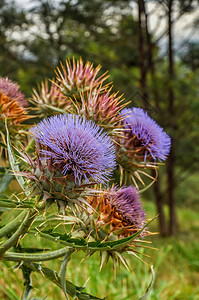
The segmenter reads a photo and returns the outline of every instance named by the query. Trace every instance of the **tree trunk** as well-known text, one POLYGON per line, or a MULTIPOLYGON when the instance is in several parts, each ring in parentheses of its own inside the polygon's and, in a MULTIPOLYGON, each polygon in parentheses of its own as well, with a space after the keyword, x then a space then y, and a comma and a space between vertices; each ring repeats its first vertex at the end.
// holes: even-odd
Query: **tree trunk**
POLYGON ((154 47, 153 43, 151 40, 151 36, 148 29, 148 15, 145 8, 145 4, 144 0, 142 0, 144 13, 145 17, 145 28, 146 34, 147 50, 148 64, 148 68, 150 72, 151 76, 152 91, 155 102, 156 109, 159 114, 160 112, 159 100, 159 95, 157 87, 156 73, 154 61, 154 51, 153 53, 154 47))
POLYGON ((145 28, 144 24, 144 5, 142 0, 138 0, 138 50, 139 58, 140 78, 140 86, 142 94, 143 107, 146 111, 148 108, 147 90, 146 79, 146 75, 147 74, 146 63, 145 47, 144 38, 144 33, 143 28, 145 28))
MULTIPOLYGON (((159 216, 158 215, 159 228, 159 232, 161 236, 166 236, 167 234, 167 227, 165 215, 164 210, 164 198, 161 192, 160 183, 160 178, 154 183, 153 188, 154 186, 154 191, 156 206, 157 212, 159 216)), ((154 169, 152 173, 154 177, 155 175, 154 169)))
MULTIPOLYGON (((153 55, 153 43, 152 43, 150 34, 148 28, 148 16, 146 11, 145 6, 144 0, 140 0, 142 3, 142 7, 145 19, 145 29, 146 37, 147 49, 148 69, 151 75, 152 83, 152 91, 155 102, 155 108, 158 113, 160 113, 159 100, 159 94, 157 89, 156 74, 153 55)), ((159 216, 158 218, 159 224, 159 231, 161 236, 166 236, 167 232, 166 220, 164 212, 164 200, 163 196, 161 192, 160 178, 158 178, 158 180, 154 183, 153 188, 154 186, 154 193, 157 212, 159 216)), ((156 177, 156 174, 154 170, 152 170, 152 176, 156 177)))
POLYGON ((175 142, 173 134, 175 127, 175 109, 174 105, 175 97, 173 83, 175 73, 174 68, 174 53, 173 49, 172 16, 173 0, 168 0, 168 60, 169 64, 168 69, 169 80, 168 93, 168 108, 169 120, 169 124, 171 131, 172 144, 170 154, 168 158, 167 165, 167 176, 168 194, 169 216, 170 216, 169 225, 169 231, 170 235, 175 235, 177 231, 177 217, 176 213, 175 192, 175 142))

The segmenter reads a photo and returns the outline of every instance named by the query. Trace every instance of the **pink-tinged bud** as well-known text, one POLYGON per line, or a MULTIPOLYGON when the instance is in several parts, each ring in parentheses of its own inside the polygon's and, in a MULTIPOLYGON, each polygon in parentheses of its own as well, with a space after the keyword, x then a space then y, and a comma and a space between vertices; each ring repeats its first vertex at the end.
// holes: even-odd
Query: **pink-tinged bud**
MULTIPOLYGON (((123 97, 118 95, 118 93, 111 93, 112 87, 105 91, 101 91, 101 87, 95 89, 90 89, 86 94, 80 93, 80 101, 77 101, 72 109, 75 110, 76 108, 76 113, 84 116, 88 119, 95 121, 95 122, 108 130, 109 129, 117 131, 119 128, 115 125, 120 123, 121 117, 120 111, 125 106, 123 97)), ((73 102, 70 102, 71 106, 73 106, 73 102)))
POLYGON ((56 74, 57 76, 57 80, 59 83, 59 85, 61 92, 67 96, 78 93, 88 91, 91 87, 95 88, 103 83, 108 77, 106 73, 105 73, 100 76, 99 77, 99 72, 101 68, 100 64, 95 68, 94 68, 92 63, 88 62, 86 62, 84 66, 84 64, 81 58, 78 60, 76 62, 74 58, 72 62, 72 64, 70 60, 66 60, 66 66, 62 65, 61 63, 61 68, 57 68, 56 74))
POLYGON ((46 81, 41 83, 41 86, 38 87, 38 91, 34 88, 32 98, 31 102, 32 102, 34 106, 34 110, 42 117, 47 117, 57 113, 58 109, 64 110, 67 111, 68 107, 67 98, 61 92, 56 82, 52 82, 50 86, 49 85, 47 79, 46 81))
POLYGON ((17 100, 18 104, 22 107, 23 107, 27 106, 27 102, 25 99, 25 95, 21 93, 21 92, 19 89, 19 85, 16 83, 10 80, 9 78, 5 77, 4 78, 0 78, 0 92, 8 97, 12 100, 17 100))

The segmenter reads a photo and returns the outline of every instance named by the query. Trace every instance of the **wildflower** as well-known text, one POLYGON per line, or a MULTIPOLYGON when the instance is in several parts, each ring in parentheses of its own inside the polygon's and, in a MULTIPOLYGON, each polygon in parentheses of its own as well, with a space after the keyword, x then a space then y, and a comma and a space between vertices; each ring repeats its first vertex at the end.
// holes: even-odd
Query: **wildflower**
POLYGON ((58 170, 65 176, 74 177, 74 182, 80 184, 84 181, 88 183, 92 180, 98 183, 103 183, 107 181, 110 174, 115 166, 115 153, 113 144, 107 135, 96 125, 78 116, 69 114, 70 115, 56 115, 44 120, 30 130, 35 139, 39 144, 38 150, 40 158, 52 162, 53 167, 58 170))
POLYGON ((72 93, 75 94, 78 90, 78 92, 87 90, 91 87, 95 88, 96 87, 103 83, 107 78, 106 73, 102 74, 101 76, 97 77, 101 67, 99 64, 96 68, 94 68, 92 63, 88 62, 84 65, 82 60, 81 58, 78 60, 76 62, 74 58, 72 64, 70 60, 66 60, 66 68, 62 63, 61 66, 61 71, 58 67, 57 69, 56 76, 57 74, 57 79, 60 84, 61 91, 68 96, 68 94, 72 93))
MULTIPOLYGON (((142 207, 138 190, 134 187, 130 186, 118 189, 114 188, 103 194, 97 197, 92 197, 91 204, 95 209, 99 211, 98 223, 102 226, 109 225, 109 233, 112 232, 124 236, 128 236, 133 234, 137 232, 142 229, 146 221, 145 212, 142 207)), ((141 234, 146 235, 146 231, 141 234)))
POLYGON ((132 148, 136 153, 144 155, 144 161, 147 157, 151 157, 155 160, 157 159, 161 160, 165 160, 169 154, 171 143, 171 139, 155 121, 149 117, 147 113, 143 110, 139 108, 131 108, 129 109, 123 109, 121 112, 124 118, 123 122, 125 126, 126 131, 125 133, 127 138, 126 143, 126 148, 132 148))
POLYGON ((19 105, 23 107, 27 106, 27 102, 25 99, 25 95, 21 93, 19 89, 19 85, 16 83, 10 80, 9 78, 5 77, 4 78, 0 78, 0 92, 8 97, 12 100, 16 99, 19 105))

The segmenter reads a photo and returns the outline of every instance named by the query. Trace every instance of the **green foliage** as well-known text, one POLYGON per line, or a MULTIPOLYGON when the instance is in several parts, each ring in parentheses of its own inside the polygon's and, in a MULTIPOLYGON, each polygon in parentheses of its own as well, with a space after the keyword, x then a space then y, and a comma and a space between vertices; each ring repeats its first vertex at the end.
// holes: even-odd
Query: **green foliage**
POLYGON ((0 170, 0 194, 1 194, 5 191, 6 191, 11 181, 13 180, 14 176, 7 168, 1 167, 0 170))
MULTIPOLYGON (((195 210, 183 206, 179 210, 179 224, 182 229, 178 238, 161 238, 155 235, 153 239, 153 244, 159 251, 151 250, 150 253, 156 275, 155 285, 148 300, 158 300, 177 299, 181 300, 188 299, 198 299, 198 269, 197 265, 198 259, 198 231, 199 227, 198 218, 198 208, 195 210), (192 229, 195 225, 195 230, 192 229)), ((106 296, 106 300, 136 300, 143 296, 150 282, 151 278, 149 267, 134 259, 131 262, 131 273, 124 268, 118 269, 116 280, 113 275, 113 266, 111 262, 99 273, 98 255, 96 254, 88 260, 82 261, 83 257, 83 253, 79 252, 74 255, 74 260, 69 261, 66 274, 66 278, 75 278, 75 284, 78 286, 83 286, 86 280, 90 278, 86 285, 86 291, 96 295, 100 295, 103 287, 103 292, 102 296, 106 296), (95 276, 91 276, 94 272, 95 276)), ((0 299, 19 299, 24 289, 22 273, 18 272, 12 268, 13 264, 10 262, 2 262, 0 269, 0 299)), ((35 289, 32 291, 31 298, 38 299, 38 295, 42 300, 46 295, 49 300, 64 298, 64 296, 56 285, 52 285, 37 273, 33 273, 32 279, 35 289)), ((155 207, 153 203, 145 202, 145 207, 149 215, 153 215, 155 207)), ((59 271, 57 261, 51 261, 50 268, 59 271)), ((46 241, 41 239, 37 244, 38 248, 45 247, 46 241)), ((151 225, 153 231, 157 231, 156 219, 151 225)), ((22 242, 25 247, 28 243, 27 237, 22 242)), ((32 235, 30 238, 33 244, 36 243, 32 235)), ((52 241, 51 248, 55 246, 52 241)))
POLYGON ((199 68, 199 44, 196 42, 187 42, 187 46, 185 50, 185 51, 180 54, 180 57, 184 65, 188 66, 193 72, 198 70, 199 68))
MULTIPOLYGON (((31 14, 26 14, 25 11, 8 2, 2 3, 2 9, 0 17, 2 27, 2 34, 4 38, 0 44, 7 49, 2 53, 0 76, 4 76, 8 75, 20 83, 23 91, 30 95, 30 89, 42 80, 53 76, 53 68, 58 65, 59 61, 71 56, 77 57, 81 56, 86 60, 95 61, 95 64, 103 64, 108 69, 122 69, 122 72, 127 74, 129 67, 137 65, 137 52, 135 40, 137 33, 137 26, 131 14, 131 10, 129 5, 130 1, 116 1, 113 6, 112 1, 77 1, 75 3, 66 1, 43 1, 35 2, 31 10, 31 14), (19 40, 12 36, 6 34, 10 29, 18 35, 24 34, 24 40, 19 40), (31 30, 31 36, 26 34, 31 30), (12 56, 10 52, 12 48, 12 56)), ((128 92, 126 85, 127 81, 123 83, 116 80, 119 88, 124 87, 120 90, 128 92)))

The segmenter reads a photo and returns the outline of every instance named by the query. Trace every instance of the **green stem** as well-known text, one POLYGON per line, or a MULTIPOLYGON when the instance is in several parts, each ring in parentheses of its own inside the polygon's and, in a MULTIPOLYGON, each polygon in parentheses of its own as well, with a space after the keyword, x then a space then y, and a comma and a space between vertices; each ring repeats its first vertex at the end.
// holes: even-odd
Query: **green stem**
POLYGON ((23 220, 25 215, 27 212, 28 211, 24 211, 22 212, 12 221, 6 225, 2 228, 0 230, 0 238, 4 237, 8 234, 14 231, 19 227, 23 220))
POLYGON ((6 241, 2 244, 0 246, 0 257, 9 249, 17 243, 21 236, 22 236, 25 234, 32 223, 34 219, 38 213, 39 212, 33 209, 27 212, 26 210, 26 215, 23 220, 17 231, 6 241))
POLYGON ((24 280, 25 291, 23 296, 22 300, 26 300, 30 299, 30 296, 33 289, 32 285, 31 274, 32 270, 24 264, 19 267, 21 268, 24 280))
POLYGON ((61 281, 61 285, 64 293, 67 300, 69 300, 66 288, 66 279, 65 281, 66 271, 67 265, 70 259, 71 255, 75 250, 72 247, 65 255, 63 260, 61 266, 59 274, 61 281))
POLYGON ((36 141, 32 138, 29 143, 27 147, 25 149, 26 152, 30 152, 29 151, 33 146, 35 142, 36 141))
MULTIPOLYGON (((44 267, 39 264, 34 263, 29 266, 32 270, 37 272, 41 274, 47 278, 49 280, 55 284, 59 287, 62 288, 61 279, 56 272, 48 268, 44 267)), ((81 291, 84 289, 82 287, 78 287, 72 284, 70 281, 66 280, 66 292, 73 298, 81 300, 103 300, 100 298, 98 298, 90 295, 81 291)))
POLYGON ((52 251, 45 253, 29 254, 31 253, 22 253, 8 252, 0 258, 2 260, 19 262, 23 261, 27 263, 36 262, 46 261, 56 259, 62 257, 67 253, 71 253, 70 254, 75 250, 71 251, 64 247, 58 250, 52 251))
MULTIPOLYGON (((47 278, 49 280, 55 284, 59 287, 61 288, 61 281, 57 273, 57 272, 54 271, 48 268, 44 267, 39 264, 34 263, 30 265, 30 267, 32 270, 37 272, 41 274, 47 278)), ((77 292, 77 290, 75 286, 70 282, 66 280, 66 286, 67 292, 71 297, 75 297, 77 292)))
POLYGON ((34 206, 32 205, 33 206, 26 204, 21 204, 20 202, 20 204, 13 202, 4 201, 0 201, 0 208, 4 207, 7 208, 16 208, 18 209, 31 208, 34 206))

